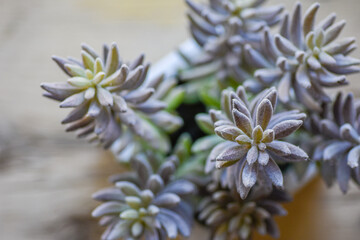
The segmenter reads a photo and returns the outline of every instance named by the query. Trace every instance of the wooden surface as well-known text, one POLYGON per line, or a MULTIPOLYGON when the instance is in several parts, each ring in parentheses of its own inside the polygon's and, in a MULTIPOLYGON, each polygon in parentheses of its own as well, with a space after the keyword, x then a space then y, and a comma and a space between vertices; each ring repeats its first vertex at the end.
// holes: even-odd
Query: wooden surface
MULTIPOLYGON (((0 190, 0 239, 13 240, 70 240, 97 239, 102 230, 97 225, 95 220, 89 217, 91 210, 98 204, 89 197, 93 192, 107 185, 106 177, 120 170, 111 155, 74 138, 72 134, 64 133, 60 121, 65 115, 66 110, 58 109, 56 103, 41 97, 40 81, 62 81, 66 78, 49 58, 53 54, 64 56, 80 54, 80 42, 87 42, 99 50, 102 43, 116 41, 124 59, 131 59, 143 52, 147 54, 149 60, 155 61, 170 51, 187 38, 186 21, 184 14, 185 7, 181 0, 64 0, 60 1, 40 0, 0 0, 0 190)), ((343 196, 336 187, 330 190, 326 190, 323 183, 318 180, 311 184, 297 195, 294 203, 286 205, 290 216, 279 219, 283 240, 315 240, 319 239, 336 240, 360 240, 360 191, 354 187, 347 196, 343 196)), ((330 1, 323 0, 320 15, 324 16, 333 11, 337 11, 339 17, 347 19, 348 25, 344 35, 360 37, 358 25, 360 21, 360 2, 356 0, 330 1)), ((191 239, 205 239, 198 228, 191 239)), ((359 96, 360 86, 353 77, 353 88, 359 96)), ((286 7, 292 6, 295 1, 284 0, 286 7)), ((305 6, 309 6, 311 1, 304 1, 305 6)), ((281 0, 274 0, 275 4, 281 0)))

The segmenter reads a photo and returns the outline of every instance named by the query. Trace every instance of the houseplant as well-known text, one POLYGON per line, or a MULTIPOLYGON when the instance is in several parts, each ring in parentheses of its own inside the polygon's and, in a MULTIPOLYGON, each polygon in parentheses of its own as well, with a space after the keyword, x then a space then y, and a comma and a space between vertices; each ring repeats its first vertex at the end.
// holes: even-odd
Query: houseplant
POLYGON ((345 194, 350 179, 360 184, 357 101, 351 93, 344 96, 338 94, 334 99, 325 92, 326 88, 344 85, 348 74, 357 72, 359 61, 349 56, 355 48, 354 39, 336 40, 345 24, 341 21, 335 24, 335 16, 331 15, 322 22, 315 24, 315 17, 320 4, 313 4, 302 17, 301 5, 297 4, 292 14, 283 13, 283 7, 263 7, 263 1, 213 1, 203 5, 188 0, 189 9, 190 31, 200 50, 190 54, 180 48, 179 54, 188 66, 175 66, 175 74, 158 75, 153 72, 148 76, 149 67, 142 56, 127 64, 120 61, 117 45, 104 46, 104 53, 102 57, 86 44, 82 44, 81 61, 73 59, 53 58, 69 77, 66 83, 44 83, 45 95, 61 102, 60 106, 75 108, 62 122, 67 125, 67 131, 76 131, 78 135, 112 150, 124 167, 130 172, 111 177, 114 187, 95 193, 94 198, 104 203, 94 210, 93 217, 102 217, 100 223, 107 226, 103 239, 164 239, 190 235, 192 221, 197 220, 209 228, 212 239, 250 239, 253 231, 275 237, 279 235, 272 217, 286 213, 279 203, 290 200, 282 176, 295 171, 300 179, 304 176, 299 169, 310 163, 317 165, 326 183, 330 186, 336 179, 345 194), (280 30, 275 29, 271 33, 270 28, 277 25, 280 30))

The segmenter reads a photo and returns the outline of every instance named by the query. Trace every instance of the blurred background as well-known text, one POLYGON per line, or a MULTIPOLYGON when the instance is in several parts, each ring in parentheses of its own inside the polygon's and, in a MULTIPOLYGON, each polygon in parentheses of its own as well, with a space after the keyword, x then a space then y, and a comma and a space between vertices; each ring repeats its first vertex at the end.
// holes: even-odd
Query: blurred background
MULTIPOLYGON (((90 146, 86 142, 75 139, 74 134, 66 134, 59 121, 66 115, 66 110, 59 109, 57 103, 41 97, 42 91, 39 86, 41 82, 65 81, 66 77, 50 59, 52 54, 78 57, 80 53, 80 43, 86 42, 99 51, 103 43, 117 42, 123 59, 131 60, 141 53, 145 53, 148 61, 155 62, 171 51, 188 38, 185 5, 182 0, 28 0, 0 0, 0 178, 0 239, 13 240, 25 239, 30 240, 73 240, 98 239, 103 229, 97 226, 97 220, 90 217, 91 210, 98 204, 90 198, 92 193, 108 185, 106 177, 121 170, 110 154, 90 146)), ((360 191, 354 185, 346 197, 342 195, 336 186, 328 191, 322 181, 316 179, 295 195, 294 203, 285 205, 290 215, 279 220, 282 235, 281 239, 300 240, 315 240, 319 239, 336 240, 351 240, 360 239, 360 191)), ((354 36, 360 39, 360 0, 320 0, 321 6, 319 16, 323 17, 336 10, 339 19, 346 19, 348 23, 343 36, 354 36)), ((291 10, 295 0, 270 0, 271 5, 281 3, 291 10)), ((356 95, 360 95, 359 75, 350 80, 356 95)), ((201 229, 196 228, 192 239, 207 239, 201 233, 201 229)), ((314 1, 302 0, 306 8, 314 1)), ((353 55, 360 57, 359 50, 353 55)))

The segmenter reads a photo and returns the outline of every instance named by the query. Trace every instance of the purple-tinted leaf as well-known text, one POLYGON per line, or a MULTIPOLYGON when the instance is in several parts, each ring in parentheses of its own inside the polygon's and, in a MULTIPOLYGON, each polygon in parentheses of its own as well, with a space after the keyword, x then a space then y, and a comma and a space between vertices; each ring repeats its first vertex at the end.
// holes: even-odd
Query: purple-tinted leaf
POLYGON ((163 208, 162 210, 161 208, 161 213, 165 214, 166 215, 175 221, 177 225, 178 231, 185 237, 189 237, 190 235, 191 226, 184 220, 181 216, 174 212, 163 208))
POLYGON ((324 68, 322 68, 314 78, 319 81, 319 83, 323 86, 328 87, 332 87, 336 86, 345 85, 348 83, 346 79, 346 76, 342 75, 337 75, 332 73, 324 68))
POLYGON ((130 196, 139 196, 140 192, 140 190, 138 186, 137 186, 133 183, 125 181, 118 181, 120 182, 116 182, 116 187, 120 188, 120 189, 125 195, 130 196))
POLYGON ((297 110, 293 110, 291 111, 286 111, 278 113, 273 115, 271 122, 269 124, 268 128, 272 129, 275 125, 283 121, 290 120, 303 120, 306 118, 306 114, 302 113, 301 113, 297 110))
MULTIPOLYGON (((249 147, 245 145, 239 145, 231 147, 225 149, 220 155, 216 157, 216 161, 217 161, 223 162, 221 161, 229 162, 227 161, 234 162, 240 160, 248 151, 249 147)), ((223 163, 221 164, 226 164, 227 163, 223 163)), ((218 163, 220 164, 222 163, 218 163)), ((230 162, 229 164, 231 164, 230 162)))
POLYGON ((144 103, 140 104, 136 106, 137 109, 144 112, 145 113, 152 114, 150 113, 155 113, 164 109, 167 107, 167 104, 164 102, 157 100, 150 99, 144 103))
POLYGON ((348 185, 351 175, 351 169, 348 165, 346 156, 338 160, 337 170, 336 174, 337 178, 341 191, 345 194, 347 193, 348 189, 348 185))
POLYGON ((210 153, 207 159, 205 167, 205 173, 210 173, 208 172, 212 171, 215 166, 215 161, 219 154, 224 151, 224 149, 231 147, 237 146, 238 145, 237 143, 229 142, 224 142, 215 146, 210 153))
POLYGON ((248 102, 246 93, 244 87, 240 85, 237 89, 236 92, 237 95, 242 101, 245 105, 247 108, 249 105, 249 103, 248 102))
POLYGON ((217 31, 216 31, 215 27, 208 23, 204 21, 196 15, 191 12, 188 12, 187 15, 191 23, 193 24, 199 29, 203 32, 210 35, 214 35, 214 36, 218 35, 217 31))
POLYGON ((86 90, 85 89, 85 94, 84 96, 86 100, 90 100, 90 99, 94 98, 96 92, 95 88, 91 87, 89 88, 86 90))
POLYGON ((263 128, 261 129, 266 129, 267 126, 270 121, 273 114, 273 109, 272 104, 269 99, 265 99, 261 101, 257 108, 256 117, 256 125, 259 125, 263 128))
POLYGON ((92 215, 94 217, 98 217, 108 214, 120 213, 129 207, 124 203, 117 202, 113 201, 108 201, 110 202, 106 202, 100 205, 95 209, 93 210, 92 215))
POLYGON ((311 81, 309 75, 307 66, 304 64, 303 64, 299 66, 296 72, 296 81, 304 88, 310 88, 311 86, 311 81))
POLYGON ((64 124, 72 122, 80 119, 84 117, 88 110, 87 103, 83 103, 85 104, 80 105, 73 110, 67 115, 65 119, 63 119, 61 123, 64 124))
POLYGON ((321 131, 326 135, 333 138, 338 138, 339 136, 339 127, 332 121, 328 119, 323 119, 320 124, 321 128, 321 131))
POLYGON ((234 126, 234 125, 231 121, 227 120, 217 120, 213 125, 213 127, 218 128, 216 127, 225 126, 234 126))
POLYGON ((195 185, 191 182, 186 180, 176 180, 167 185, 164 189, 163 192, 171 192, 180 196, 188 195, 194 193, 195 193, 196 189, 195 185))
POLYGON ((275 87, 273 87, 269 89, 266 94, 264 98, 269 100, 271 102, 273 110, 275 110, 277 99, 277 89, 276 91, 275 87))
POLYGON ((276 154, 277 155, 282 156, 286 156, 290 154, 291 152, 288 146, 285 142, 278 141, 274 141, 266 144, 268 150, 276 154))
POLYGON ((333 106, 333 110, 332 108, 334 115, 334 119, 335 117, 336 122, 339 126, 343 125, 344 121, 342 113, 343 109, 343 101, 342 94, 340 91, 336 96, 333 106))
POLYGON ((333 57, 326 53, 326 52, 323 51, 319 53, 319 59, 321 64, 324 65, 329 65, 331 66, 336 65, 336 61, 333 57))
MULTIPOLYGON (((307 60, 307 63, 309 67, 313 70, 320 70, 322 69, 322 65, 321 64, 314 56, 310 56, 307 60)), ((310 86, 304 85, 304 87, 308 88, 310 86)))
POLYGON ((285 38, 288 39, 290 38, 289 19, 289 15, 290 14, 286 13, 283 18, 282 23, 280 29, 280 35, 285 38))
POLYGON ((114 188, 106 188, 108 189, 104 189, 97 192, 92 195, 92 198, 98 201, 109 201, 113 200, 114 201, 118 201, 122 202, 125 200, 124 195, 121 191, 120 189, 114 188))
POLYGON ((303 150, 301 148, 290 143, 285 142, 285 143, 290 151, 290 152, 291 153, 283 158, 287 161, 293 162, 291 161, 305 161, 309 159, 308 154, 303 150))
POLYGON ((242 131, 238 128, 234 126, 224 125, 217 127, 214 130, 217 135, 225 139, 225 140, 234 141, 235 141, 236 137, 243 133, 241 132, 242 131))
POLYGON ((255 145, 253 145, 248 152, 246 156, 247 163, 251 165, 252 164, 253 164, 257 161, 259 152, 258 149, 259 148, 255 145))
POLYGON ((47 92, 44 93, 44 96, 54 99, 58 101, 62 101, 68 97, 80 91, 79 89, 72 86, 66 82, 64 83, 42 83, 40 87, 47 91, 47 92))
POLYGON ((350 168, 355 168, 359 166, 360 152, 360 146, 355 146, 357 147, 352 148, 348 154, 347 158, 347 162, 348 166, 352 167, 350 168))
POLYGON ((354 106, 354 97, 352 93, 348 93, 344 101, 342 112, 343 112, 344 119, 345 123, 350 123, 348 124, 354 125, 356 116, 356 114, 354 106))
POLYGON ((346 25, 346 21, 344 20, 342 20, 328 28, 325 32, 325 39, 324 43, 325 45, 333 41, 338 37, 345 26, 346 25))
POLYGON ((108 230, 104 232, 102 236, 102 240, 113 239, 118 239, 126 236, 129 232, 129 230, 131 222, 124 220, 123 221, 119 221, 112 225, 108 230))
POLYGON ((250 120, 251 117, 250 113, 249 111, 245 104, 242 101, 235 99, 232 100, 233 108, 234 109, 235 109, 247 116, 250 120))
POLYGON ((82 104, 85 100, 84 96, 85 92, 83 91, 84 92, 77 93, 72 95, 68 97, 63 101, 60 103, 60 107, 64 108, 75 107, 76 107, 82 104))
POLYGON ((355 43, 356 39, 354 38, 345 38, 343 39, 329 44, 322 49, 328 53, 328 54, 332 55, 341 54, 345 51, 346 51, 348 47, 355 43))
POLYGON ((108 127, 109 121, 111 117, 108 111, 104 109, 101 109, 100 113, 98 115, 95 119, 95 128, 94 132, 98 135, 102 134, 106 129, 108 127))
POLYGON ((244 48, 244 56, 245 58, 253 67, 258 69, 261 68, 269 67, 269 64, 265 58, 258 52, 254 49, 252 48, 250 44, 246 44, 244 48))
POLYGON ((321 167, 320 171, 321 175, 325 182, 327 186, 327 187, 331 187, 333 183, 336 176, 336 167, 334 163, 329 161, 326 161, 321 163, 321 167))
MULTIPOLYGON (((237 191, 240 195, 241 198, 244 199, 247 197, 251 188, 249 188, 245 187, 242 181, 242 175, 240 174, 238 174, 234 177, 236 177, 236 185, 237 191)), ((238 162, 236 166, 236 172, 241 173, 242 173, 246 163, 246 161, 241 161, 243 162, 238 162)))
POLYGON ((301 86, 300 87, 299 83, 295 82, 293 86, 295 94, 298 100, 308 108, 319 113, 322 109, 318 101, 315 101, 313 97, 310 95, 308 91, 301 86))
POLYGON ((227 217, 227 212, 225 210, 221 209, 216 209, 218 210, 213 211, 210 215, 206 220, 206 224, 212 226, 210 225, 218 224, 225 220, 227 217))
POLYGON ((250 188, 256 183, 257 177, 258 165, 257 163, 251 164, 246 163, 243 170, 242 175, 242 181, 245 187, 250 188))
POLYGON ((61 69, 68 75, 72 77, 73 76, 71 72, 68 71, 65 67, 66 64, 70 62, 69 61, 63 58, 56 56, 52 56, 52 58, 61 69))
POLYGON ((126 112, 127 110, 127 104, 123 97, 117 95, 113 95, 114 105, 114 110, 120 112, 126 112))
POLYGON ((97 98, 102 106, 112 106, 114 101, 113 100, 113 95, 107 90, 101 87, 97 87, 97 98))
POLYGON ((149 162, 144 155, 137 155, 130 162, 132 167, 137 173, 137 174, 142 182, 142 183, 146 183, 148 179, 153 173, 152 167, 151 166, 149 162))
POLYGON ((337 14, 333 13, 329 15, 324 19, 317 25, 317 28, 322 28, 324 30, 328 29, 331 25, 332 26, 336 19, 336 15, 337 14))
POLYGON ((163 189, 164 185, 163 179, 157 174, 154 174, 149 177, 149 178, 146 185, 148 189, 149 189, 155 194, 159 192, 163 189))
POLYGON ((267 175, 272 182, 274 186, 281 188, 283 187, 283 178, 282 173, 279 167, 274 161, 275 160, 270 159, 267 165, 264 167, 266 175, 267 175))
POLYGON ((341 138, 347 141, 357 144, 359 143, 359 134, 357 132, 350 124, 347 123, 342 126, 341 126, 340 130, 340 134, 341 138))
POLYGON ((121 89, 127 90, 128 89, 134 89, 137 85, 141 84, 141 77, 144 70, 144 68, 143 66, 139 66, 135 69, 130 71, 125 81, 121 87, 121 89))
POLYGON ((304 123, 300 120, 285 120, 287 121, 283 121, 277 124, 272 128, 274 131, 275 135, 275 139, 280 139, 288 136, 300 128, 300 126, 304 123))
POLYGON ((130 93, 123 97, 127 100, 126 101, 136 104, 139 104, 144 102, 148 100, 153 94, 154 93, 154 89, 150 88, 146 88, 144 89, 138 90, 130 92, 130 93))
POLYGON ((280 232, 278 228, 274 219, 273 218, 269 218, 265 220, 266 228, 266 232, 272 237, 276 239, 280 237, 280 232))
POLYGON ((292 41, 297 47, 302 48, 303 42, 303 37, 304 39, 303 33, 303 29, 301 11, 301 4, 299 3, 297 3, 292 16, 292 20, 290 30, 290 36, 292 41))
POLYGON ((168 216, 164 214, 160 214, 157 216, 157 220, 158 219, 165 230, 167 234, 167 236, 171 239, 173 239, 177 237, 177 226, 173 219, 168 216))
POLYGON ((93 100, 95 101, 91 101, 91 102, 88 109, 88 115, 94 118, 97 118, 101 112, 102 108, 103 109, 101 105, 97 102, 99 101, 93 100))
POLYGON ((166 182, 169 180, 171 175, 175 172, 176 168, 173 162, 169 161, 165 162, 159 167, 158 173, 161 177, 166 182))
POLYGON ((279 99, 283 102, 286 103, 290 100, 290 93, 291 77, 291 73, 285 73, 282 77, 279 83, 278 88, 279 99))
POLYGON ((271 215, 286 216, 287 214, 287 210, 283 208, 280 204, 274 201, 268 200, 264 200, 259 203, 260 206, 268 211, 271 215))
POLYGON ((276 68, 275 69, 271 69, 266 68, 262 69, 256 70, 254 76, 260 81, 267 85, 271 84, 275 82, 280 79, 281 79, 282 75, 282 74, 281 70, 276 68))
POLYGON ((179 196, 173 193, 163 193, 159 195, 154 199, 153 204, 157 205, 156 206, 169 208, 174 207, 179 204, 179 203, 181 200, 179 196))
POLYGON ((234 108, 232 112, 233 114, 234 120, 237 127, 243 131, 244 133, 250 137, 251 137, 252 133, 252 127, 250 119, 247 116, 235 109, 234 108))
POLYGON ((264 166, 267 165, 267 164, 269 160, 269 154, 265 151, 259 151, 258 162, 259 164, 264 166))

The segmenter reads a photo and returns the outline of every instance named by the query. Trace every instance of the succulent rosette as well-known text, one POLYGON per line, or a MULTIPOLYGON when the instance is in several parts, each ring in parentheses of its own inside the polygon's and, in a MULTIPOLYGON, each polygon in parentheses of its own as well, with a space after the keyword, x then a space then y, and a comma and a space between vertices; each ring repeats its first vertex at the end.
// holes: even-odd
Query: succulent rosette
POLYGON ((107 230, 103 234, 102 239, 106 240, 125 239, 144 239, 148 240, 157 239, 162 240, 173 239, 180 235, 188 237, 190 234, 193 216, 193 211, 191 207, 183 198, 195 193, 196 189, 192 183, 184 179, 174 179, 174 173, 177 166, 178 160, 174 155, 161 164, 152 161, 143 154, 138 154, 132 160, 132 166, 135 172, 128 174, 121 174, 112 178, 115 183, 115 187, 102 190, 92 196, 96 199, 104 202, 95 209, 92 214, 95 217, 102 217, 100 224, 107 226, 107 230))
POLYGON ((344 96, 339 92, 333 104, 323 113, 324 118, 314 114, 311 119, 311 126, 310 130, 317 133, 322 136, 319 143, 314 151, 313 160, 319 161, 321 174, 328 186, 332 186, 335 181, 337 181, 343 193, 347 193, 349 182, 351 179, 360 186, 360 169, 359 165, 360 159, 360 138, 359 105, 351 93, 344 96))
POLYGON ((150 64, 143 64, 144 56, 139 56, 134 62, 126 64, 120 60, 117 44, 113 43, 110 48, 104 44, 104 56, 100 57, 90 46, 83 44, 81 54, 82 60, 81 62, 72 58, 65 59, 58 57, 52 57, 63 71, 70 77, 67 82, 59 83, 43 83, 41 87, 47 91, 44 95, 61 102, 59 107, 66 108, 75 108, 61 123, 69 124, 67 131, 78 131, 78 137, 89 136, 90 140, 99 140, 106 147, 111 146, 115 140, 120 137, 125 128, 129 129, 136 134, 155 144, 157 142, 149 140, 159 139, 159 129, 154 129, 152 122, 172 131, 182 125, 181 119, 163 110, 169 105, 160 99, 174 86, 173 80, 170 84, 165 81, 163 76, 145 82, 150 64))
POLYGON ((227 30, 223 28, 219 28, 219 25, 223 27, 234 21, 238 22, 238 29, 234 34, 238 35, 241 40, 245 42, 258 42, 261 38, 261 34, 259 34, 265 27, 272 26, 281 21, 282 17, 280 13, 284 10, 282 6, 262 6, 265 1, 261 0, 210 0, 208 4, 198 4, 190 0, 185 0, 191 10, 188 14, 192 34, 195 40, 202 46, 206 45, 207 41, 212 38, 217 37, 227 30))
POLYGON ((356 47, 355 42, 355 38, 346 38, 337 40, 345 25, 345 21, 340 21, 335 24, 336 15, 332 14, 319 23, 315 25, 316 15, 320 6, 317 2, 311 6, 302 18, 302 11, 301 4, 297 3, 291 18, 287 14, 284 18, 281 27, 280 34, 275 35, 273 42, 276 44, 268 45, 268 51, 263 54, 269 57, 269 53, 277 55, 276 66, 259 69, 254 73, 258 80, 269 85, 275 84, 278 80, 278 86, 279 98, 283 103, 288 103, 295 98, 303 104, 308 109, 312 111, 321 111, 321 104, 330 100, 324 89, 331 87, 337 87, 347 84, 346 76, 359 71, 360 60, 348 56, 356 47))
POLYGON ((228 79, 229 77, 237 83, 241 83, 251 77, 252 73, 244 65, 243 46, 249 43, 258 46, 262 38, 262 31, 266 28, 274 25, 281 20, 281 13, 284 8, 280 6, 262 7, 264 1, 252 0, 235 1, 229 0, 222 1, 218 0, 212 0, 206 5, 194 3, 193 1, 187 0, 186 2, 191 10, 187 13, 190 21, 190 30, 192 35, 195 40, 204 50, 205 54, 197 59, 188 59, 190 63, 194 68, 184 72, 181 76, 181 80, 186 80, 199 79, 214 75, 219 79, 223 81, 228 79))
POLYGON ((214 167, 219 168, 226 168, 224 172, 226 176, 222 177, 223 185, 227 185, 231 188, 236 188, 242 198, 246 197, 252 187, 257 181, 268 182, 279 188, 283 188, 283 178, 282 173, 276 161, 294 162, 307 160, 308 156, 302 149, 290 143, 279 140, 290 135, 301 126, 306 115, 296 110, 283 112, 274 114, 277 98, 277 91, 273 88, 265 90, 257 95, 251 102, 248 102, 244 88, 240 86, 235 92, 228 90, 223 90, 221 111, 217 111, 211 110, 210 113, 214 126, 215 133, 226 141, 217 145, 213 149, 208 157, 205 171, 210 172, 214 167))
POLYGON ((241 73, 246 71, 241 68, 242 58, 242 43, 236 34, 239 27, 237 21, 231 21, 226 27, 227 31, 221 35, 208 41, 204 47, 205 53, 201 58, 194 60, 187 60, 193 68, 183 71, 180 76, 182 81, 188 81, 207 78, 212 75, 214 75, 223 82, 226 78, 231 77, 239 83, 243 81, 240 75, 241 73))
POLYGON ((272 193, 267 196, 262 194, 263 191, 257 187, 256 191, 252 190, 252 194, 245 200, 241 199, 235 189, 222 188, 217 183, 212 183, 207 186, 210 196, 206 197, 199 203, 198 210, 199 212, 198 219, 211 228, 211 239, 237 239, 246 240, 251 239, 254 231, 256 231, 263 236, 267 234, 275 238, 278 238, 280 234, 276 223, 273 216, 283 216, 287 214, 287 211, 279 204, 282 202, 290 201, 290 197, 285 192, 274 189, 272 193))

